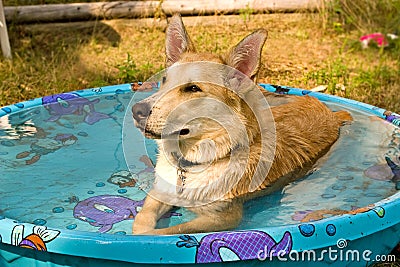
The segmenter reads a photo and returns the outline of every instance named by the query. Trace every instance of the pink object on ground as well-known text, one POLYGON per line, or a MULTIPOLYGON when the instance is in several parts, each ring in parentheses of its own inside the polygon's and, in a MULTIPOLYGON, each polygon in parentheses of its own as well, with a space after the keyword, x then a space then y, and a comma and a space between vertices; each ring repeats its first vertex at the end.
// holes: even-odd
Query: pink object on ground
POLYGON ((369 44, 371 41, 375 41, 377 43, 378 47, 384 47, 388 46, 388 42, 384 34, 380 33, 374 33, 366 35, 360 37, 360 39, 359 39, 362 44, 363 48, 367 48, 369 44))

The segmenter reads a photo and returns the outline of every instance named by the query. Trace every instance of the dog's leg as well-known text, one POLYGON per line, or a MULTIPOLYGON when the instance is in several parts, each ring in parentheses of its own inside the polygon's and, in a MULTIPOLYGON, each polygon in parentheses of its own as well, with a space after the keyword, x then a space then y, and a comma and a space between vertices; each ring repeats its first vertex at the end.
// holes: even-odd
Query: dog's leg
POLYGON ((151 191, 146 198, 143 205, 142 209, 136 216, 133 225, 133 234, 142 234, 146 232, 152 231, 156 226, 158 219, 172 208, 172 206, 159 201, 151 196, 151 191))
POLYGON ((219 202, 214 203, 206 206, 205 208, 201 208, 201 213, 196 212, 198 217, 188 222, 166 228, 160 229, 155 229, 145 233, 146 234, 162 235, 177 234, 184 234, 205 232, 220 231, 232 229, 238 226, 242 218, 242 213, 243 209, 242 204, 238 202, 234 204, 230 202, 228 206, 221 209, 221 203, 219 202))

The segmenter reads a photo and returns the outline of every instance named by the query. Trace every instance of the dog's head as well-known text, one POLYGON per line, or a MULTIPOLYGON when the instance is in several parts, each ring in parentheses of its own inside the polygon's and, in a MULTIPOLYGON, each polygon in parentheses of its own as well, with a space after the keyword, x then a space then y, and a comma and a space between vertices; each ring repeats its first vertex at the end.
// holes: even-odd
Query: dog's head
MULTIPOLYGON (((235 147, 243 144, 241 142, 252 142, 254 130, 248 128, 255 123, 248 123, 253 119, 251 108, 243 99, 243 93, 236 89, 240 87, 243 88, 244 80, 255 81, 260 65, 261 51, 267 37, 267 32, 263 30, 258 30, 249 35, 228 51, 226 55, 220 56, 207 53, 198 53, 195 48, 187 32, 179 15, 174 15, 168 26, 166 36, 166 64, 167 68, 159 77, 162 82, 160 89, 157 93, 135 104, 132 109, 135 124, 148 138, 177 141, 179 149, 186 158, 196 162, 207 161, 226 154, 235 147), (216 155, 208 151, 217 151, 222 155, 216 155), (222 146, 217 149, 211 149, 212 146, 222 146)), ((258 90, 256 86, 246 85, 246 90, 250 88, 258 90)))

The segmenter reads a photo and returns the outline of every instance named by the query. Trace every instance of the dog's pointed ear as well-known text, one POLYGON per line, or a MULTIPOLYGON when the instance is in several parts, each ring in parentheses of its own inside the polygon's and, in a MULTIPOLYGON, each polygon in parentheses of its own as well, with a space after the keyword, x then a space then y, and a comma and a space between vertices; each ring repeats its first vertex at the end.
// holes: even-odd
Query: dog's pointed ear
POLYGON ((176 13, 171 19, 168 25, 166 33, 166 68, 178 61, 182 53, 187 52, 195 52, 194 46, 186 30, 180 15, 176 13))
POLYGON ((246 37, 228 52, 226 59, 226 64, 240 71, 253 80, 255 80, 260 67, 260 61, 262 49, 268 35, 267 31, 263 29, 259 29, 246 37))

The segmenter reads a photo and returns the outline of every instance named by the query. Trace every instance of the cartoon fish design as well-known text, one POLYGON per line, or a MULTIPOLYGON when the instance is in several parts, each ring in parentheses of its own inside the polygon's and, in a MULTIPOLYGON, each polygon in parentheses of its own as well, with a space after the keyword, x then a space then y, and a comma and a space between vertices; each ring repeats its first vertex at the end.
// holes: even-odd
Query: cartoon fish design
POLYGON ((393 174, 390 168, 387 164, 376 164, 374 165, 369 167, 365 170, 364 171, 364 175, 369 178, 377 180, 386 181, 392 180, 393 174))
POLYGON ((91 125, 103 119, 111 118, 107 114, 96 112, 94 105, 98 103, 101 100, 97 99, 91 101, 74 93, 64 93, 48 96, 42 97, 42 103, 49 112, 51 116, 47 121, 57 121, 64 115, 69 115, 73 114, 80 115, 85 114, 84 122, 91 125), (88 110, 84 109, 87 105, 88 110))
POLYGON ((288 94, 290 90, 290 88, 286 88, 279 85, 270 85, 275 88, 275 93, 280 94, 288 94))
MULTIPOLYGON (((141 208, 143 206, 144 200, 137 201, 125 197, 112 195, 102 195, 89 198, 78 203, 75 207, 73 213, 75 218, 87 222, 91 225, 96 227, 100 227, 98 231, 101 232, 107 232, 112 229, 113 225, 124 220, 134 219, 141 208)), ((172 212, 162 217, 163 218, 167 218, 173 216, 182 216, 178 213, 172 212)))
POLYGON ((396 114, 391 112, 392 111, 386 111, 382 114, 385 116, 386 121, 390 122, 397 126, 400 126, 400 116, 396 114))
MULTIPOLYGON (((390 168, 394 176, 391 178, 393 182, 397 182, 400 181, 400 165, 397 164, 393 162, 390 158, 386 156, 385 159, 387 163, 387 164, 390 168)), ((400 161, 400 156, 399 159, 400 161)))
POLYGON ((365 207, 363 207, 351 206, 351 210, 331 209, 333 210, 326 209, 314 210, 296 211, 294 215, 292 215, 292 219, 296 221, 307 222, 316 221, 321 220, 329 216, 334 216, 347 214, 354 215, 360 213, 368 212, 370 210, 374 208, 374 205, 369 205, 365 207))
POLYGON ((42 156, 47 154, 52 153, 65 146, 73 145, 78 139, 74 135, 70 134, 58 134, 53 138, 47 138, 39 139, 31 144, 31 150, 22 152, 16 155, 16 159, 21 159, 26 158, 32 154, 34 155, 30 159, 26 160, 26 165, 30 165, 38 161, 42 156))
POLYGON ((136 174, 132 174, 132 173, 126 170, 121 170, 123 171, 120 171, 113 173, 107 181, 110 183, 117 185, 121 188, 126 187, 133 187, 136 185, 137 179, 138 178, 136 174))
MULTIPOLYGON (((395 186, 397 190, 400 190, 400 165, 397 164, 393 162, 390 158, 386 156, 385 159, 393 174, 393 176, 391 179, 391 181, 395 183, 395 186)), ((400 161, 400 156, 399 159, 400 161)))
POLYGON ((135 83, 132 83, 131 86, 132 91, 150 92, 151 91, 155 89, 159 88, 160 84, 157 82, 139 82, 135 83))
POLYGON ((42 226, 33 226, 33 233, 25 237, 24 236, 24 225, 18 225, 13 228, 11 239, 11 243, 12 245, 35 250, 43 251, 47 251, 46 243, 47 243, 55 239, 60 233, 59 231, 55 230, 50 230, 46 228, 48 227, 42 226))
POLYGON ((233 231, 231 232, 221 232, 205 235, 199 242, 194 236, 186 235, 178 237, 182 240, 176 243, 177 247, 184 247, 188 248, 195 247, 197 248, 196 257, 196 263, 208 263, 238 260, 245 260, 256 259, 260 257, 266 258, 273 256, 287 254, 291 251, 293 242, 290 232, 285 232, 281 240, 277 242, 268 234, 262 231, 233 231))

